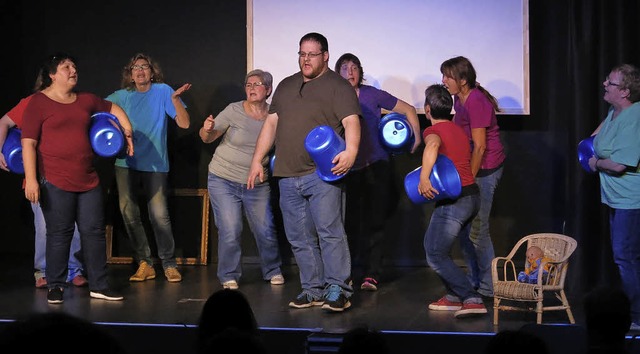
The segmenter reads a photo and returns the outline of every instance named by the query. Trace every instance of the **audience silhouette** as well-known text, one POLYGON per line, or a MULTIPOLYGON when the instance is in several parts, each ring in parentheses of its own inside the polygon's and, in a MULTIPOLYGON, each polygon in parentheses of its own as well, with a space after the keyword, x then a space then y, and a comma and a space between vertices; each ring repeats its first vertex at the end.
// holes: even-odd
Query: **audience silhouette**
POLYGON ((213 350, 222 350, 222 347, 227 346, 234 349, 233 342, 236 341, 238 345, 257 346, 265 346, 261 342, 260 334, 256 319, 250 304, 245 295, 238 290, 230 289, 222 289, 215 292, 207 299, 201 313, 198 325, 197 346, 199 353, 209 353, 213 350))
POLYGON ((519 330, 502 330, 492 337, 486 345, 483 354, 510 354, 514 353, 523 354, 550 354, 547 346, 544 340, 535 334, 519 330))
POLYGON ((88 321, 63 312, 34 313, 25 318, 8 324, 0 333, 0 348, 15 348, 12 350, 29 347, 30 351, 63 351, 67 354, 83 354, 87 353, 98 354, 124 354, 128 353, 123 345, 103 327, 88 321), (87 345, 74 345, 68 344, 69 335, 79 338, 87 345))
POLYGON ((608 354, 627 353, 631 352, 626 348, 625 339, 626 333, 628 332, 632 321, 631 316, 631 306, 630 301, 625 292, 618 288, 606 287, 598 287, 587 294, 584 299, 584 309, 586 318, 588 354, 608 354))
POLYGON ((346 332, 340 345, 338 350, 338 354, 353 354, 357 353, 378 354, 389 354, 390 350, 385 338, 383 337, 382 333, 376 330, 372 330, 365 326, 354 328, 346 332))

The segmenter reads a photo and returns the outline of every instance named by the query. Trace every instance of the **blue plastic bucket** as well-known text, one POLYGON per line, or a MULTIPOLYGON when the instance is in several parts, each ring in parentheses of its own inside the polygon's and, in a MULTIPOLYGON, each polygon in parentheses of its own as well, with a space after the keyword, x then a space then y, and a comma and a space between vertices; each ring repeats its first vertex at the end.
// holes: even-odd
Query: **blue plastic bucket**
POLYGON ((273 174, 275 162, 275 158, 276 158, 275 154, 274 154, 270 156, 269 161, 270 173, 273 174))
POLYGON ((431 184, 439 193, 432 199, 428 199, 420 194, 418 190, 420 179, 421 166, 410 172, 406 176, 404 182, 406 194, 413 203, 418 204, 433 202, 444 199, 455 199, 459 197, 462 188, 460 177, 452 161, 444 155, 438 155, 429 177, 431 184))
POLYGON ((331 169, 334 165, 332 161, 336 155, 346 149, 346 144, 343 138, 338 135, 330 126, 322 125, 311 130, 307 135, 305 139, 305 148, 316 164, 316 171, 318 175, 323 181, 330 182, 343 178, 346 174, 338 176, 332 173, 331 169))
POLYGON ((590 158, 596 155, 593 143, 595 135, 584 139, 578 144, 578 156, 579 162, 584 170, 589 173, 594 173, 589 166, 588 162, 590 158))
POLYGON ((381 120, 378 126, 379 132, 379 138, 383 146, 389 153, 396 154, 409 153, 415 141, 414 132, 406 116, 396 112, 392 112, 384 116, 381 120))
POLYGON ((10 171, 17 174, 24 174, 24 168, 22 155, 21 136, 21 129, 14 127, 9 130, 7 136, 1 150, 10 171))
POLYGON ((104 157, 112 157, 117 156, 123 153, 126 145, 124 134, 119 122, 115 116, 107 112, 98 112, 91 116, 92 121, 90 128, 89 136, 92 148, 97 155, 104 157))

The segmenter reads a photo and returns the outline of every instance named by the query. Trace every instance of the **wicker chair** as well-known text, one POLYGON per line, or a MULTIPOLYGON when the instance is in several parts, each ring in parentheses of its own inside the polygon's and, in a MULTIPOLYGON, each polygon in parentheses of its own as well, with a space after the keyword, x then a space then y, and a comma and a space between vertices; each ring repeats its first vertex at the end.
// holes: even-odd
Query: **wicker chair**
MULTIPOLYGON (((575 321, 564 290, 564 285, 568 267, 568 260, 577 247, 577 240, 561 234, 551 233, 537 233, 525 237, 518 241, 507 257, 495 257, 492 262, 492 275, 494 290, 494 325, 498 326, 498 315, 500 310, 515 311, 524 311, 537 312, 537 324, 542 324, 542 315, 544 311, 553 311, 566 310, 570 323, 574 325, 575 321), (539 246, 543 251, 545 256, 553 261, 548 262, 549 272, 545 273, 539 271, 536 284, 523 283, 518 281, 516 268, 513 257, 519 252, 524 253, 530 246, 539 246), (554 294, 560 304, 555 301, 552 306, 543 304, 545 294, 554 294)), ((543 262, 540 267, 541 270, 547 262, 543 262)))

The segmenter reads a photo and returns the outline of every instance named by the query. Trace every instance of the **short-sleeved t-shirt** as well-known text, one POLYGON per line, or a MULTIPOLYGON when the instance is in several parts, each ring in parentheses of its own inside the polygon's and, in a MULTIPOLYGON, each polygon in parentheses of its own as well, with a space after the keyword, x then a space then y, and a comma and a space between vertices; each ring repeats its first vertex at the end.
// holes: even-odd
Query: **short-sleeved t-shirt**
POLYGON ((474 184, 475 180, 471 171, 470 160, 471 154, 468 145, 468 139, 464 131, 458 126, 452 122, 447 121, 438 123, 426 128, 423 132, 423 139, 431 134, 435 134, 439 136, 441 140, 441 144, 438 153, 448 157, 453 163, 461 179, 461 186, 463 187, 474 184))
POLYGON ((112 103, 90 93, 78 93, 75 101, 69 104, 65 104, 54 101, 39 91, 32 96, 31 100, 25 109, 22 127, 22 138, 29 138, 38 141, 38 169, 41 176, 58 188, 71 192, 81 192, 93 189, 99 184, 99 178, 93 166, 94 155, 90 142, 88 133, 92 115, 97 112, 107 112, 111 110, 112 103))
POLYGON ((352 169, 357 170, 375 162, 381 160, 389 160, 389 155, 380 142, 378 127, 381 119, 381 109, 392 110, 398 102, 397 98, 385 91, 368 85, 361 85, 359 89, 359 93, 358 97, 362 111, 360 144, 356 160, 352 169))
POLYGON ((117 104, 126 112, 133 128, 133 138, 135 146, 134 155, 116 159, 115 165, 140 171, 153 172, 169 172, 169 163, 167 141, 168 117, 174 120, 177 114, 171 98, 174 91, 169 85, 162 83, 153 83, 148 91, 140 92, 133 90, 121 89, 108 96, 106 99, 117 104))
POLYGON ((19 103, 14 107, 6 114, 16 125, 19 129, 22 125, 24 112, 33 95, 31 95, 22 99, 21 99, 19 103))
MULTIPOLYGON (((222 112, 215 117, 215 129, 224 132, 221 142, 217 147, 209 164, 209 172, 221 178, 234 182, 242 184, 246 184, 258 136, 264 123, 264 120, 260 121, 248 116, 244 110, 243 101, 230 103, 222 112)), ((268 174, 265 167, 263 184, 268 181, 268 174)), ((263 167, 268 163, 268 157, 263 158, 263 167)), ((256 184, 261 183, 257 179, 256 184)))
POLYGON ((280 82, 273 96, 269 113, 277 113, 278 119, 275 141, 275 156, 276 156, 273 176, 284 177, 303 176, 315 171, 315 165, 313 160, 305 149, 305 140, 308 133, 314 128, 321 125, 330 126, 339 136, 344 137, 343 119, 351 115, 361 115, 361 109, 355 91, 345 79, 331 70, 327 70, 320 76, 307 82, 303 81, 302 73, 300 72, 286 78, 280 82))
POLYGON ((624 110, 612 121, 613 109, 610 110, 594 140, 594 149, 598 157, 610 159, 617 163, 633 167, 620 176, 614 176, 600 171, 601 201, 613 208, 622 209, 640 209, 640 155, 640 102, 637 102, 624 110))
POLYGON ((486 170, 498 168, 505 161, 505 155, 503 146, 500 139, 499 127, 497 123, 497 118, 491 102, 479 89, 475 88, 471 90, 464 104, 464 106, 456 96, 454 102, 455 116, 454 114, 453 122, 462 127, 469 140, 472 140, 471 130, 475 128, 486 128, 486 148, 481 163, 480 169, 486 170))

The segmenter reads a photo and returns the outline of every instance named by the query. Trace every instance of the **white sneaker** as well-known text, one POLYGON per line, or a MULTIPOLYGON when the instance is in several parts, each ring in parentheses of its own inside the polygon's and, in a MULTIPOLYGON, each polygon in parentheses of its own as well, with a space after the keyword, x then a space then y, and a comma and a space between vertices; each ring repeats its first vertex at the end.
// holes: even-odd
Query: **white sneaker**
POLYGON ((629 331, 640 331, 640 324, 633 322, 632 322, 630 326, 629 331))
POLYGON ((224 289, 229 289, 236 290, 239 288, 238 283, 234 280, 229 280, 231 281, 227 281, 222 284, 224 289))
POLYGON ((285 283, 285 280, 282 274, 279 274, 274 276, 270 279, 270 283, 273 285, 281 285, 285 283))

